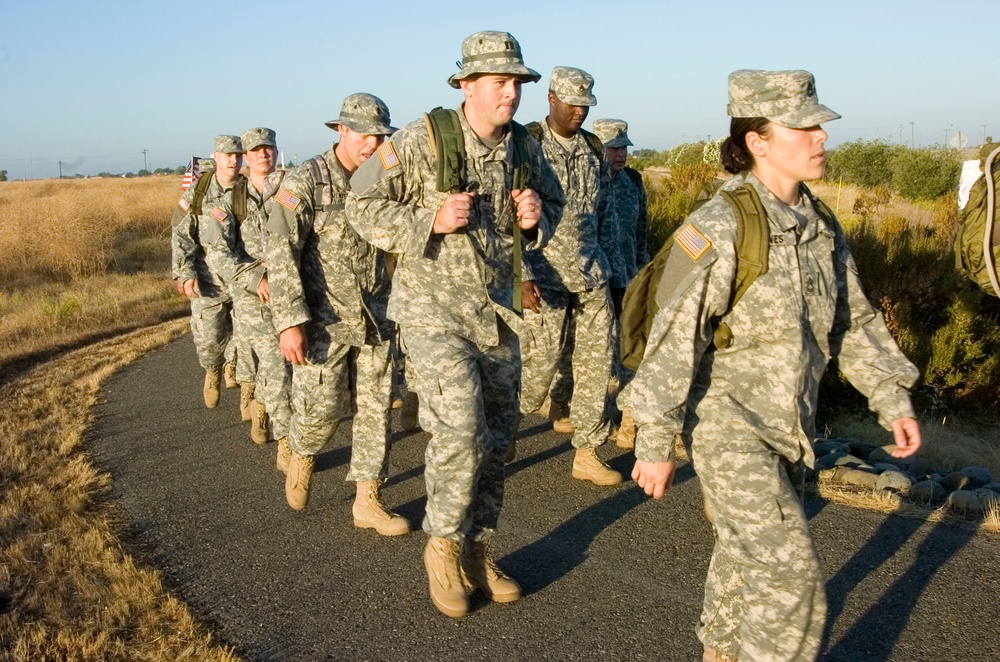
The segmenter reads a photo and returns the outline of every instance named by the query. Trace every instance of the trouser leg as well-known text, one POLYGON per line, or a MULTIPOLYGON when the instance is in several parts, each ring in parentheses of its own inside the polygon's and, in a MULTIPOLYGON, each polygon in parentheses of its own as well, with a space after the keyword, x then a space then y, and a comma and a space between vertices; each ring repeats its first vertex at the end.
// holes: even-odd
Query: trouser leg
POLYGON ((200 296, 191 300, 191 326, 194 342, 201 367, 206 370, 219 369, 225 362, 225 352, 232 334, 231 298, 227 295, 215 297, 200 296))
POLYGON ((357 412, 353 420, 351 464, 346 480, 354 482, 376 480, 388 476, 389 429, 389 416, 392 388, 392 362, 390 352, 390 345, 388 341, 376 345, 367 345, 353 349, 352 354, 355 358, 357 399, 355 408, 357 412))
POLYGON ((525 414, 536 411, 541 406, 551 387, 566 337, 565 328, 570 300, 569 292, 540 288, 541 296, 538 305, 539 313, 524 309, 525 332, 520 338, 520 352, 522 361, 520 411, 525 414))
POLYGON ((350 357, 351 346, 332 344, 324 329, 310 329, 307 334, 310 342, 306 365, 293 365, 291 396, 292 415, 288 441, 289 449, 300 455, 315 455, 332 439, 340 422, 353 415, 354 385, 351 380, 350 357))
POLYGON ((596 448, 607 440, 609 423, 606 411, 607 390, 612 362, 612 336, 614 315, 608 288, 604 287, 573 294, 574 304, 570 311, 573 317, 574 345, 572 365, 575 386, 571 410, 571 417, 576 428, 571 442, 576 449, 596 448))

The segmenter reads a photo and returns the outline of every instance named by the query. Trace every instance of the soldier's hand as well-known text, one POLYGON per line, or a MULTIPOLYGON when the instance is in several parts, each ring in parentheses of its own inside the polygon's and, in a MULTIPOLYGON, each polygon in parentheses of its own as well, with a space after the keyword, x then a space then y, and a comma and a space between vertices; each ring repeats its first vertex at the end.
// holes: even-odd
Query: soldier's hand
POLYGON ((183 285, 179 277, 174 279, 175 287, 179 294, 184 295, 184 290, 183 285))
POLYGON ((540 291, 535 281, 529 280, 521 282, 521 287, 522 307, 539 314, 538 302, 540 301, 540 291))
POLYGON ((448 195, 436 214, 432 231, 437 234, 449 234, 468 225, 474 193, 457 193, 448 195))
POLYGON ((182 293, 189 298, 197 298, 200 294, 200 290, 198 284, 197 279, 188 279, 183 282, 182 287, 182 293))
POLYGON ((918 423, 913 417, 905 417, 893 421, 891 425, 894 437, 896 448, 890 453, 894 457, 901 458, 910 456, 917 452, 921 445, 922 441, 918 423))
POLYGON ((541 217, 542 208, 540 198, 536 192, 531 189, 514 189, 511 194, 517 206, 517 214, 519 221, 519 226, 524 230, 529 230, 536 227, 541 217))
POLYGON ((671 488, 676 467, 676 461, 658 462, 646 462, 637 459, 631 474, 632 477, 645 493, 655 499, 661 499, 666 491, 671 488))
POLYGON ((306 365, 306 357, 308 350, 308 340, 301 325, 286 328, 281 332, 279 338, 279 344, 282 354, 286 360, 296 365, 306 365))
POLYGON ((269 303, 270 299, 268 278, 266 274, 264 274, 259 283, 257 289, 257 294, 260 300, 264 303, 269 303))

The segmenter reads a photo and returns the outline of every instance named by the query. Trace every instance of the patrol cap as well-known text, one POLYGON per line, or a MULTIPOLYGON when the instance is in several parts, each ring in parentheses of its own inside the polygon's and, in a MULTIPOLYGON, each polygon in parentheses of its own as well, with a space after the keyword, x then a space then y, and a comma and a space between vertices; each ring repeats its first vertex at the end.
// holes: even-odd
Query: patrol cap
POLYGON ((605 147, 614 148, 632 146, 633 144, 627 135, 628 125, 624 120, 616 119, 598 119, 593 122, 593 131, 603 143, 605 147))
POLYGON ((198 168, 199 172, 203 172, 207 170, 216 170, 216 163, 214 158, 198 158, 198 168))
POLYGON ((238 153, 242 154, 244 150, 239 136, 231 135, 217 135, 214 139, 214 152, 228 154, 238 153))
POLYGON ((274 131, 268 128, 258 127, 249 130, 243 133, 240 138, 245 151, 249 151, 262 146, 276 147, 276 135, 274 131))
POLYGON ((598 103, 592 92, 594 80, 590 74, 581 69, 570 67, 557 66, 552 69, 549 90, 561 101, 572 106, 594 106, 598 103))
POLYGON ((729 103, 727 107, 727 115, 736 118, 762 117, 785 127, 796 129, 805 129, 842 117, 818 102, 814 77, 810 72, 802 70, 768 71, 759 70, 736 70, 729 75, 729 103))
POLYGON ((462 61, 455 64, 461 69, 448 79, 448 84, 456 89, 460 87, 460 81, 478 74, 489 74, 512 75, 529 82, 536 82, 541 78, 540 74, 524 65, 520 44, 510 33, 495 31, 481 31, 468 36, 462 43, 462 61))
POLYGON ((396 128, 390 126, 390 112, 385 103, 379 98, 367 93, 355 93, 346 97, 343 102, 339 117, 324 124, 328 127, 337 130, 340 125, 357 133, 367 135, 390 135, 395 132, 396 128))

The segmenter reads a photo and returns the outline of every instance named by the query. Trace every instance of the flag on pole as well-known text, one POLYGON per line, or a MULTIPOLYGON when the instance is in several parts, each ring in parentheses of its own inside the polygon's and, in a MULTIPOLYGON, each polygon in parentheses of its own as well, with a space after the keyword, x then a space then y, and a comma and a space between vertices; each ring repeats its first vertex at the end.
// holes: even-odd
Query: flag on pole
POLYGON ((199 157, 193 156, 192 157, 183 174, 182 185, 182 191, 185 191, 198 180, 199 174, 199 157))

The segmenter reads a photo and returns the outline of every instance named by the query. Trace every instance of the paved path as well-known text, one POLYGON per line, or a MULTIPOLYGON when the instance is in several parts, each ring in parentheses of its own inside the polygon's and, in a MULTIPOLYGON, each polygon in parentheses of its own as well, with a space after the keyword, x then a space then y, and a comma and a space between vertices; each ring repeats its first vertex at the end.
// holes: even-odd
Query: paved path
MULTIPOLYGON (((89 446, 97 465, 113 475, 114 496, 129 546, 164 572, 167 584, 222 641, 250 660, 700 660, 700 646, 693 634, 712 542, 710 528, 703 519, 697 482, 689 465, 682 466, 677 485, 664 502, 649 501, 633 483, 602 489, 570 479, 571 449, 567 436, 554 434, 538 417, 528 417, 518 460, 509 466, 506 503, 496 542, 499 564, 520 582, 526 594, 517 604, 493 605, 477 597, 471 615, 456 622, 437 613, 427 597, 421 553, 426 538, 421 532, 390 540, 352 527, 350 511, 354 486, 343 481, 351 453, 346 429, 317 459, 311 503, 305 512, 293 512, 284 504, 282 476, 273 468, 275 445, 254 446, 237 414, 238 390, 227 390, 218 409, 206 410, 201 401, 201 378, 189 335, 129 366, 106 384, 89 446)), ((1000 538, 963 529, 858 511, 809 498, 807 507, 828 580, 830 622, 824 660, 1000 660, 1000 538)), ((395 433, 386 500, 417 525, 424 511, 423 451, 428 435, 395 433)), ((632 455, 605 447, 616 470, 630 471, 632 455)))

